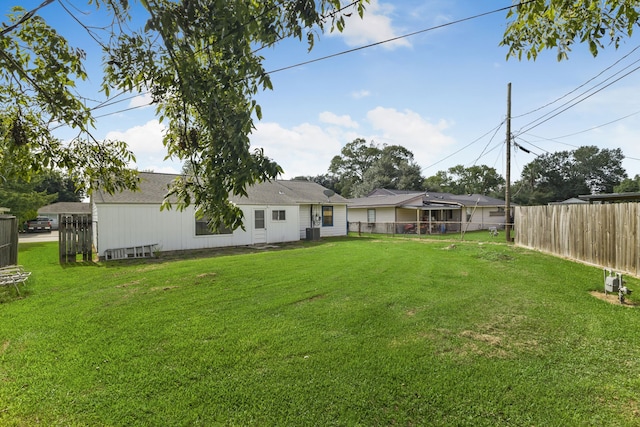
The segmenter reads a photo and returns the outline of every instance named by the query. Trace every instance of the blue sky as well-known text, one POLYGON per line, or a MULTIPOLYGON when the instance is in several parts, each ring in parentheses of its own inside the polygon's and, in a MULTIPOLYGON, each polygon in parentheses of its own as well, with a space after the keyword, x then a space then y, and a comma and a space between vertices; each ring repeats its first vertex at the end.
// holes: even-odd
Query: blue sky
MULTIPOLYGON (((252 145, 261 148, 284 168, 284 178, 326 173, 332 157, 347 143, 359 137, 380 144, 400 144, 411 150, 426 177, 456 165, 486 164, 505 176, 505 126, 508 82, 512 84, 512 129, 517 143, 532 152, 513 151, 512 179, 517 181, 522 167, 537 155, 589 145, 605 148, 621 148, 627 159, 622 163, 631 177, 640 173, 640 96, 640 73, 632 72, 640 59, 639 41, 627 38, 618 50, 608 47, 593 59, 586 45, 576 45, 566 61, 557 62, 555 50, 544 51, 536 61, 506 59, 507 48, 498 46, 507 23, 505 10, 358 51, 271 74, 274 88, 257 96, 264 114, 251 137, 252 145), (590 89, 591 96, 578 103, 571 99, 590 89)), ((263 51, 267 71, 275 70, 417 31, 421 31, 509 6, 512 1, 371 0, 361 21, 354 12, 343 33, 323 34, 309 53, 305 43, 287 39, 263 51)), ((120 138, 129 143, 137 158, 136 168, 161 172, 179 172, 180 162, 163 160, 165 153, 161 141, 163 129, 146 97, 126 94, 115 99, 117 103, 94 111, 98 118, 94 135, 99 138, 120 138)), ((90 107, 107 99, 99 90, 101 53, 99 48, 56 2, 39 12, 60 30, 75 45, 87 50, 91 81, 78 84, 90 107)), ((98 22, 104 17, 84 0, 62 0, 77 7, 72 13, 86 12, 82 20, 98 22)), ((20 2, 27 10, 40 4, 41 0, 20 2)), ((75 134, 70 130, 60 129, 60 138, 70 138, 75 134)))

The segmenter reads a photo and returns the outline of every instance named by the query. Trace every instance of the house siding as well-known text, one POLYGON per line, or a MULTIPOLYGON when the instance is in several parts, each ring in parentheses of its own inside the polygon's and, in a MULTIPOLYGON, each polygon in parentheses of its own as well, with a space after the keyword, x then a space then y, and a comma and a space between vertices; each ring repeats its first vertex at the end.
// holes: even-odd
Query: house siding
POLYGON ((368 223, 368 209, 375 209, 376 215, 376 223, 389 223, 396 222, 395 213, 395 207, 378 207, 374 208, 348 208, 348 220, 353 223, 357 222, 368 223))
MULTIPOLYGON (((172 251, 234 246, 243 246, 262 243, 280 243, 300 240, 306 237, 306 226, 310 223, 309 210, 310 205, 292 206, 249 205, 239 206, 243 210, 246 232, 239 228, 231 234, 195 236, 195 212, 191 205, 183 211, 173 210, 160 210, 160 205, 154 204, 141 205, 135 204, 91 204, 94 215, 94 245, 99 256, 104 256, 105 250, 153 244, 157 244, 160 251, 172 251), (264 239, 258 240, 255 231, 255 210, 265 210, 265 222, 264 239), (275 210, 284 210, 286 219, 282 221, 274 221, 271 213, 275 210)), ((333 236, 346 235, 346 206, 334 206, 334 227, 321 227, 321 237, 333 236)))
MULTIPOLYGON (((471 219, 467 229, 468 231, 488 229, 488 227, 495 226, 504 227, 505 219, 504 213, 498 216, 491 216, 489 212, 495 212, 499 209, 496 207, 480 207, 473 211, 473 207, 466 207, 468 212, 473 212, 471 219)), ((466 211, 464 215, 466 219, 466 211)))
POLYGON ((347 210, 346 205, 333 205, 333 226, 321 226, 321 237, 328 237, 343 236, 347 234, 347 210))
POLYGON ((414 222, 418 220, 418 217, 421 213, 415 209, 397 208, 396 211, 397 222, 414 222))
POLYGON ((306 239, 306 229, 311 227, 311 205, 307 204, 308 205, 300 205, 299 210, 300 225, 299 230, 299 239, 306 239))
MULTIPOLYGON (((267 243, 278 243, 299 240, 299 237, 297 231, 298 226, 292 226, 292 224, 300 224, 300 211, 297 206, 280 206, 274 207, 268 206, 264 206, 266 218, 265 216, 267 239, 267 243), (274 221, 272 215, 273 210, 285 210, 286 221, 274 221)), ((260 207, 252 206, 252 212, 256 212, 254 211, 260 207)), ((250 227, 245 223, 246 229, 253 228, 253 222, 250 227)))
POLYGON ((246 196, 234 196, 231 200, 242 210, 244 227, 227 234, 196 236, 195 211, 194 206, 188 206, 184 211, 159 209, 170 182, 176 175, 141 172, 141 191, 106 194, 98 190, 93 196, 91 204, 94 223, 94 245, 99 256, 103 256, 106 250, 156 244, 160 251, 173 251, 296 241, 306 237, 306 229, 311 226, 320 228, 321 222, 311 220, 312 213, 321 219, 323 205, 333 207, 333 225, 321 228, 321 236, 347 235, 346 218, 346 200, 337 194, 333 200, 328 200, 325 188, 316 183, 301 181, 270 181, 248 187, 246 196), (259 209, 264 211, 264 227, 255 228, 256 213, 259 209), (273 211, 284 211, 284 215, 280 214, 273 220, 273 211))
POLYGON ((299 212, 297 206, 240 206, 245 216, 244 220, 246 231, 238 229, 231 234, 195 236, 195 213, 192 205, 182 212, 175 210, 161 210, 159 205, 152 204, 146 205, 110 204, 108 205, 93 205, 96 218, 94 240, 99 257, 104 255, 105 250, 152 244, 157 244, 160 251, 200 249, 218 247, 251 245, 255 243, 253 231, 254 227, 254 213, 257 208, 265 210, 266 243, 278 243, 298 240, 297 225, 299 221, 299 212), (272 221, 272 210, 285 210, 286 221, 272 221))

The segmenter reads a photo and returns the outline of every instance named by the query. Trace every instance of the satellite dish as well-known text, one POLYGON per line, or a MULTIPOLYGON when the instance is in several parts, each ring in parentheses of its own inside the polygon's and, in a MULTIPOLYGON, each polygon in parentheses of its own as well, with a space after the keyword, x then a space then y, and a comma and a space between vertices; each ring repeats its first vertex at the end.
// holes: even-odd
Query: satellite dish
POLYGON ((326 189, 322 192, 328 197, 326 198, 329 198, 335 194, 334 190, 326 189))

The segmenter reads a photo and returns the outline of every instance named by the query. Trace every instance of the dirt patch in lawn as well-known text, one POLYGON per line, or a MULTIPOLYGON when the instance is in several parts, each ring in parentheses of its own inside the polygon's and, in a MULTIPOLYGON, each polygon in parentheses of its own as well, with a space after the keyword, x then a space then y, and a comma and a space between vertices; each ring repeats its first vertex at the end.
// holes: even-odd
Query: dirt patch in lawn
POLYGON ((591 291, 590 294, 596 298, 608 302, 612 304, 621 305, 627 307, 637 307, 638 305, 637 303, 627 300, 622 304, 620 304, 617 293, 609 293, 605 295, 603 292, 597 291, 591 291))

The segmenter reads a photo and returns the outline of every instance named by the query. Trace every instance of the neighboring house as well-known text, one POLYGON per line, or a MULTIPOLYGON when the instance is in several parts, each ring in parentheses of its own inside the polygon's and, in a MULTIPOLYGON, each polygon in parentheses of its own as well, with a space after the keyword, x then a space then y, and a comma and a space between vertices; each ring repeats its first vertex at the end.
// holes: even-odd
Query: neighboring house
POLYGON ((60 218, 65 216, 82 215, 91 215, 91 207, 89 203, 83 202, 57 202, 52 204, 44 206, 37 211, 39 217, 46 217, 51 219, 52 224, 52 229, 54 230, 58 229, 60 218))
POLYGON ((626 192, 622 193, 611 193, 603 194, 581 195, 578 196, 579 199, 591 204, 598 203, 607 203, 630 202, 640 202, 640 192, 626 192))
POLYGON ((190 205, 183 212, 175 208, 160 211, 161 204, 175 175, 144 172, 140 172, 140 191, 126 191, 111 195, 98 190, 94 192, 91 203, 93 223, 94 245, 99 256, 103 257, 106 250, 110 250, 156 244, 159 251, 170 251, 289 242, 307 238, 307 229, 319 229, 319 237, 347 235, 346 210, 347 200, 316 183, 305 181, 274 181, 257 184, 247 188, 248 197, 231 196, 230 198, 243 212, 245 230, 239 229, 232 232, 226 229, 220 229, 213 232, 208 228, 206 219, 196 220, 194 206, 190 205))
POLYGON ((561 205, 578 204, 587 204, 588 202, 584 200, 577 198, 573 197, 562 201, 556 202, 550 202, 547 204, 552 205, 558 205, 563 204, 561 205))
MULTIPOLYGON (((365 198, 349 199, 348 210, 348 219, 350 224, 356 223, 365 224, 367 231, 382 232, 389 232, 388 228, 392 225, 394 233, 415 232, 415 228, 420 222, 420 233, 436 233, 460 231, 462 225, 465 231, 485 229, 492 227, 504 227, 505 219, 505 201, 498 199, 478 194, 458 195, 447 193, 423 192, 396 190, 376 189, 365 198)), ((351 226, 351 232, 356 229, 351 226)))

